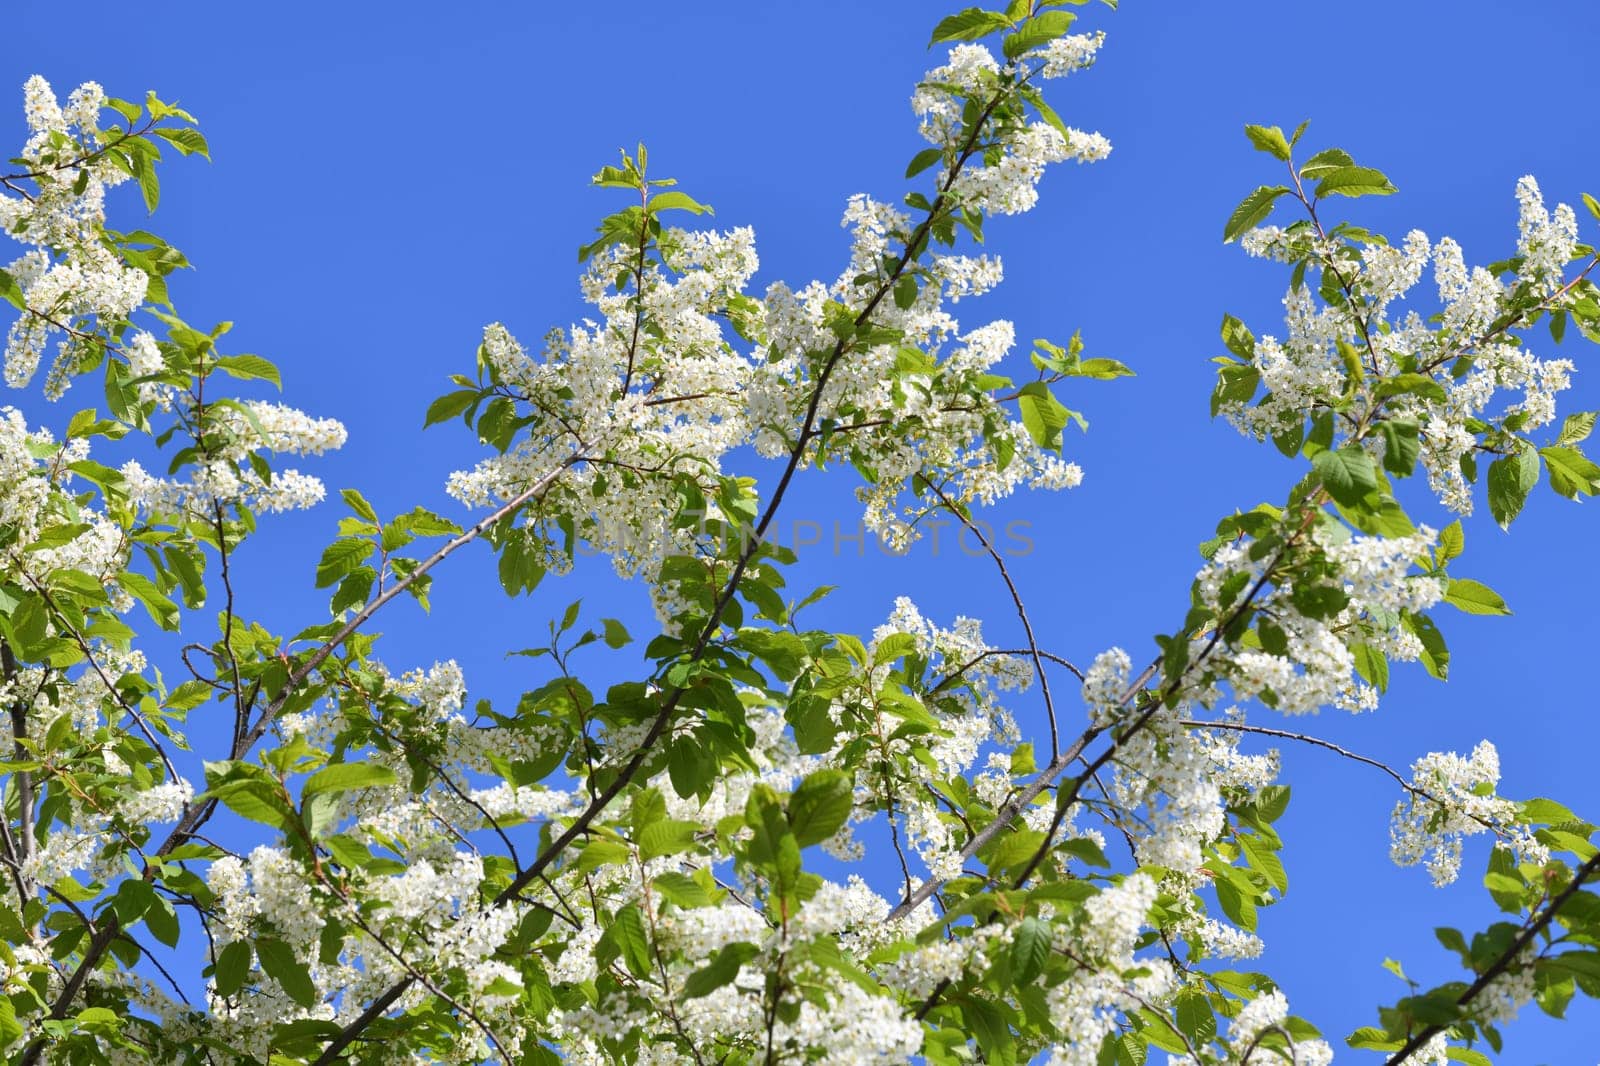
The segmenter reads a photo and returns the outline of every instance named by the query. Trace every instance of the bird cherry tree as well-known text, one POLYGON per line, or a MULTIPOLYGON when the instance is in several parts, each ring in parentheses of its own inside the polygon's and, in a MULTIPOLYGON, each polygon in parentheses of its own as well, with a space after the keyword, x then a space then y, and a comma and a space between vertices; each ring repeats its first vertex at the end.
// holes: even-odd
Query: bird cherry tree
MULTIPOLYGON (((1233 211, 1224 238, 1285 267, 1287 322, 1273 335, 1226 317, 1212 413, 1301 463, 1299 480, 1220 518, 1189 591, 1148 651, 1101 650, 1081 669, 1040 630, 973 510, 1023 489, 1070 489, 1082 472, 1061 453, 1073 402, 1130 371, 1073 339, 1020 354, 1009 322, 957 322, 952 309, 1001 281, 1000 261, 973 249, 989 217, 1028 211, 1047 166, 1104 158, 1107 140, 1063 123, 1046 85, 1091 68, 1104 36, 1076 26, 1082 0, 1016 0, 945 17, 932 34, 944 60, 916 86, 912 109, 928 146, 911 160, 902 202, 849 199, 850 256, 834 278, 749 290, 758 259, 750 229, 693 228, 710 210, 650 169, 643 147, 595 176, 618 204, 579 256, 592 318, 528 346, 495 324, 424 421, 468 426, 484 458, 449 481, 465 525, 421 508, 385 515, 348 487, 313 581, 331 600, 297 632, 274 632, 232 588, 239 549, 273 513, 324 504, 323 483, 285 463, 341 446, 340 423, 256 396, 278 370, 179 315, 168 283, 188 260, 151 231, 112 227, 105 191, 131 181, 155 210, 163 152, 207 155, 193 117, 153 95, 136 105, 85 83, 62 103, 37 76, 24 88, 29 139, 0 182, 0 228, 25 248, 0 276, 14 318, 5 347, 6 383, 92 403, 49 428, 0 411, 0 656, 4 775, 0 843, 0 1043, 12 1063, 826 1063, 1281 1064, 1320 1066, 1333 1046, 1249 960, 1261 953, 1256 916, 1288 887, 1275 824, 1290 801, 1273 752, 1240 745, 1250 735, 1344 751, 1282 718, 1376 707, 1397 662, 1444 676, 1449 655, 1430 612, 1503 613, 1495 592, 1452 571, 1464 532, 1414 524, 1393 489, 1414 477, 1451 510, 1512 522, 1541 478, 1563 498, 1600 492, 1600 470, 1580 450, 1596 415, 1557 410, 1572 364, 1538 355, 1543 329, 1600 340, 1600 297, 1575 213, 1519 182, 1517 239, 1501 262, 1469 268, 1457 244, 1414 231, 1397 241, 1337 220, 1340 198, 1393 193, 1383 173, 1273 126, 1246 130, 1270 177, 1233 211), (910 544, 935 517, 962 523, 987 550, 1025 639, 993 646, 974 619, 930 620, 904 599, 882 623, 852 634, 808 627, 809 594, 784 584, 795 555, 768 536, 796 476, 822 468, 855 481, 867 525, 892 545, 910 544), (497 554, 503 593, 522 595, 593 550, 649 587, 660 630, 637 644, 620 623, 561 612, 534 657, 542 682, 511 704, 472 699, 455 663, 384 663, 368 624, 398 599, 426 600, 451 555, 477 541, 497 554), (598 692, 584 682, 587 644, 638 650, 634 677, 598 692), (886 833, 894 853, 866 862, 860 832, 886 833), (1028 688, 1043 712, 1026 732, 1012 711, 1028 688), (765 461, 760 479, 728 473, 734 456, 765 461), (191 746, 197 715, 228 724, 191 746)), ((1469 754, 1427 753, 1394 779, 1393 858, 1445 884, 1458 878, 1466 836, 1492 837, 1484 888, 1500 915, 1476 932, 1440 931, 1461 978, 1410 992, 1344 1041, 1393 1065, 1488 1062, 1508 1021, 1530 1002, 1558 1017, 1575 994, 1600 995, 1600 860, 1592 826, 1554 800, 1500 797, 1497 754, 1487 740, 1469 754)))

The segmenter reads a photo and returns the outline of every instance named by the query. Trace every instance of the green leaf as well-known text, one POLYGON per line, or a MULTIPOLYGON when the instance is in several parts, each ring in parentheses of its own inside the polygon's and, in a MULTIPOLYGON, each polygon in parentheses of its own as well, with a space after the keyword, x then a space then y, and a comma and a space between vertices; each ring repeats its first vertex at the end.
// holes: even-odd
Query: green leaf
POLYGON ((1184 988, 1176 998, 1176 1020, 1179 1027, 1190 1040, 1202 1045, 1209 1044, 1216 1035, 1217 1027, 1215 1015, 1205 994, 1195 988, 1184 988))
POLYGON ((166 897, 157 895, 152 900, 150 905, 145 911, 143 917, 145 923, 157 940, 168 947, 176 947, 180 934, 180 928, 177 916, 172 904, 166 897))
POLYGON ((25 309, 26 303, 24 295, 12 275, 4 270, 0 270, 0 298, 11 304, 19 310, 25 309))
POLYGON ((1444 681, 1447 677, 1450 656, 1442 635, 1429 617, 1419 614, 1405 614, 1401 623, 1417 637, 1423 648, 1421 661, 1431 676, 1444 681))
POLYGON ((647 860, 667 855, 682 853, 693 848, 698 827, 695 823, 663 819, 646 826, 639 832, 636 842, 642 859, 647 860))
POLYGON ((180 623, 179 611, 175 603, 160 591, 155 583, 142 575, 129 571, 124 571, 116 577, 118 584, 146 609, 149 615, 162 629, 172 631, 177 629, 180 623))
POLYGON ((1262 185, 1244 198, 1232 213, 1225 226, 1223 239, 1226 244, 1231 242, 1266 219, 1270 214, 1277 199, 1291 191, 1286 186, 1268 186, 1262 185))
POLYGON ((682 995, 686 999, 700 998, 734 981, 741 967, 760 952, 755 945, 739 942, 728 945, 719 951, 706 966, 690 975, 685 982, 682 995))
POLYGON ((1566 806, 1548 798, 1539 797, 1525 801, 1521 805, 1521 820, 1532 823, 1559 824, 1578 820, 1575 814, 1566 806))
POLYGON ((1596 424, 1597 412, 1579 412, 1566 417, 1556 442, 1557 446, 1568 446, 1580 443, 1590 435, 1596 424))
POLYGON ((652 214, 664 210, 686 210, 696 214, 714 214, 712 207, 700 203, 684 193, 677 191, 668 191, 655 194, 649 199, 649 206, 652 214))
POLYGON ((1420 453, 1420 437, 1418 423, 1408 420, 1385 420, 1378 425, 1385 443, 1383 466, 1386 471, 1401 477, 1408 476, 1413 472, 1420 453))
POLYGON ((282 941, 270 938, 262 938, 256 942, 256 952, 263 971, 275 980, 289 997, 302 1007, 311 1007, 317 1002, 317 994, 307 967, 296 958, 292 949, 282 941))
POLYGON ((1282 784, 1263 787, 1257 794, 1257 807, 1260 817, 1268 823, 1275 822, 1286 812, 1291 796, 1291 788, 1282 784))
POLYGON ((252 952, 247 941, 237 940, 227 944, 217 956, 214 973, 215 992, 221 997, 230 997, 241 989, 248 975, 252 959, 252 952))
POLYGON ((1010 954, 1010 962, 1013 981, 1018 988, 1029 983, 1041 973, 1048 959, 1052 948, 1053 932, 1049 921, 1030 915, 1019 923, 1013 937, 1010 954))
POLYGON ((1020 830, 999 836, 979 852, 991 870, 996 872, 1028 862, 1045 842, 1045 834, 1036 830, 1020 830))
POLYGON ((357 489, 342 489, 341 497, 354 513, 368 522, 377 524, 378 518, 372 506, 357 489))
POLYGON ((1070 412, 1056 399, 1043 382, 1034 381, 1022 387, 1018 396, 1018 404, 1024 427, 1037 446, 1044 450, 1060 451, 1062 444, 1062 432, 1070 417, 1070 412))
POLYGON ((1228 877, 1218 877, 1214 885, 1218 901, 1227 917, 1235 924, 1247 931, 1254 931, 1257 927, 1257 908, 1254 899, 1247 897, 1228 877))
POLYGON ((893 290, 893 299, 897 308, 901 310, 908 310, 915 304, 919 291, 918 283, 915 277, 911 275, 907 275, 900 278, 895 284, 893 290))
POLYGON ((1438 539, 1437 561, 1441 567, 1454 558, 1460 557, 1464 550, 1464 532, 1460 521, 1458 518, 1440 532, 1438 539))
POLYGON ((1359 505, 1368 494, 1376 491, 1378 487, 1377 473, 1372 458, 1357 445, 1347 445, 1337 450, 1320 452, 1313 458, 1313 465, 1323 486, 1334 500, 1343 506, 1352 507, 1359 505))
POLYGON ((1390 674, 1388 661, 1384 653, 1368 644, 1360 643, 1351 647, 1354 663, 1358 673, 1366 682, 1374 687, 1380 694, 1386 692, 1390 674))
POLYGON ((1391 1036, 1385 1030, 1369 1026, 1355 1030, 1346 1039, 1347 1045, 1358 1050, 1395 1051, 1400 1050, 1404 1043, 1404 1039, 1391 1036))
POLYGON ((316 588, 322 588, 334 585, 364 562, 377 548, 372 541, 360 538, 340 538, 331 543, 324 551, 316 571, 316 588))
POLYGON ((396 776, 393 770, 381 765, 370 763, 339 763, 327 766, 311 775, 304 785, 302 796, 303 800, 321 793, 340 793, 360 789, 390 785, 396 783, 396 776))
POLYGON ((1015 1041, 1006 1018, 997 1007, 981 1000, 967 999, 962 1004, 962 1014, 987 1062, 995 1064, 1002 1063, 1014 1063, 1016 1058, 1015 1041))
POLYGON ((1031 49, 1041 46, 1066 34, 1077 17, 1074 13, 1056 10, 1043 12, 1023 23, 1016 33, 1008 35, 1003 42, 1003 52, 1007 59, 1015 60, 1031 49))
POLYGON ((1600 467, 1575 448, 1559 446, 1539 448, 1539 455, 1544 458, 1545 468, 1549 474, 1551 488, 1561 496, 1575 500, 1579 495, 1592 496, 1600 491, 1600 467))
POLYGON ((1241 834, 1236 838, 1252 868, 1264 875, 1280 894, 1288 891, 1288 881, 1286 872, 1278 855, 1266 842, 1262 837, 1252 834, 1241 834))
POLYGON ((1367 195, 1388 195, 1397 191, 1382 172, 1371 168, 1355 166, 1340 166, 1323 173, 1314 194, 1319 199, 1332 195, 1355 197, 1367 195))
POLYGON ((1444 599, 1466 613, 1482 615, 1508 615, 1512 613, 1499 595, 1482 583, 1469 579, 1450 577, 1444 599))
POLYGON ((950 41, 967 41, 976 40, 1004 28, 1009 28, 1014 24, 1005 15, 972 7, 942 19, 936 26, 929 43, 930 48, 935 44, 950 41))
POLYGON ((840 770, 826 769, 809 774, 794 792, 788 803, 788 819, 791 831, 801 847, 820 843, 834 836, 847 821, 853 808, 853 789, 851 777, 840 770))
POLYGON ((281 390, 281 378, 278 368, 270 361, 260 356, 248 354, 221 357, 215 360, 214 366, 233 377, 248 380, 263 380, 271 382, 281 390))
POLYGON ((1445 390, 1437 381, 1428 375, 1417 373, 1401 373, 1379 380, 1375 385, 1373 391, 1375 398, 1384 399, 1400 395, 1414 395, 1443 404, 1446 399, 1445 390))
POLYGON ((618 911, 607 931, 620 949, 629 971, 637 977, 643 977, 651 972, 652 955, 640 908, 633 903, 618 911))
POLYGON ((578 855, 577 867, 580 872, 589 872, 603 865, 621 865, 631 861, 632 853, 628 846, 618 841, 602 839, 596 839, 590 841, 578 855))
POLYGON ((131 148, 147 148, 147 151, 132 150, 128 152, 128 160, 134 176, 137 180, 147 211, 153 213, 158 205, 160 193, 154 158, 151 154, 155 149, 144 142, 133 140, 125 142, 131 148))
POLYGON ((689 909, 710 906, 715 902, 710 892, 693 878, 686 874, 676 871, 668 871, 658 875, 652 880, 652 884, 662 897, 682 908, 689 909))
POLYGON ((431 425, 448 421, 464 413, 478 402, 482 395, 478 390, 468 389, 445 394, 435 399, 429 406, 425 415, 424 428, 431 425))
POLYGON ((1292 155, 1289 143, 1280 127, 1274 126, 1246 125, 1245 132, 1256 149, 1267 153, 1283 161, 1289 161, 1292 155))
POLYGON ((1342 149, 1330 148, 1314 154, 1301 166, 1300 175, 1303 179, 1313 180, 1337 170, 1354 166, 1354 159, 1342 149))
POLYGON ((154 128, 151 133, 168 141, 183 155, 198 154, 210 161, 209 152, 207 143, 203 135, 197 130, 190 128, 154 128))
POLYGON ((630 642, 632 638, 621 621, 615 619, 607 618, 602 620, 604 635, 604 642, 613 649, 621 648, 630 642))
POLYGON ((231 811, 243 817, 280 829, 286 828, 291 822, 292 812, 273 786, 258 780, 246 780, 225 783, 210 791, 210 795, 218 800, 231 811))
POLYGON ((458 535, 462 533, 461 527, 456 523, 421 507, 415 507, 412 511, 396 518, 396 524, 413 534, 422 537, 449 535, 458 535))
POLYGON ((1537 482, 1540 468, 1539 455, 1530 447, 1519 447, 1514 454, 1503 456, 1490 465, 1487 479, 1489 504, 1492 515, 1502 528, 1507 528, 1520 512, 1530 491, 1537 482))
POLYGON ((917 153, 908 164, 905 174, 905 178, 910 178, 928 169, 941 160, 943 156, 942 150, 937 148, 928 148, 917 153))

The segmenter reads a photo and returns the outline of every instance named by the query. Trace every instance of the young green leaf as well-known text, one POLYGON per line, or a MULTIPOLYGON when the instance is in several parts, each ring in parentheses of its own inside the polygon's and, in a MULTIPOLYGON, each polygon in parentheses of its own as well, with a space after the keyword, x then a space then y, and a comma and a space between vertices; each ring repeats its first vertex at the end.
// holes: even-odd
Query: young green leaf
POLYGON ((1230 243, 1266 219, 1270 214, 1277 199, 1291 191, 1285 186, 1263 186, 1259 187, 1243 199, 1230 216, 1225 226, 1223 238, 1225 243, 1230 243))

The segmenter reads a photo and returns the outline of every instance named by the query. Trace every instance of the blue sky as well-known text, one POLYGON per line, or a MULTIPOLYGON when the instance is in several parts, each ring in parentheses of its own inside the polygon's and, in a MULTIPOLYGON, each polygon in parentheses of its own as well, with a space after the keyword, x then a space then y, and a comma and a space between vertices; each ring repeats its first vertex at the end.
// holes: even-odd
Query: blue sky
MULTIPOLYGON (((851 192, 898 199, 905 162, 919 147, 908 106, 931 25, 956 5, 905 1, 574 5, 459 3, 162 5, 135 16, 123 4, 24 0, 10 5, 0 52, 0 86, 41 72, 62 91, 89 77, 133 99, 151 87, 199 115, 216 161, 170 164, 155 228, 198 264, 173 287, 180 310, 195 323, 235 320, 234 350, 264 353, 283 367, 288 402, 347 422, 351 444, 314 468, 333 487, 358 486, 385 512, 421 503, 460 518, 441 486, 476 453, 459 426, 420 432, 422 412, 453 372, 468 372, 481 326, 500 319, 527 341, 581 316, 574 251, 616 195, 587 189, 587 176, 640 139, 650 145, 652 168, 717 209, 716 225, 754 225, 766 282, 834 276, 846 245, 837 218, 851 192)), ((1093 427, 1067 441, 1087 480, 1071 493, 1014 499, 992 520, 1026 522, 1035 550, 1011 560, 1046 646, 1079 662, 1116 643, 1140 657, 1182 618, 1198 544, 1231 509, 1282 497, 1298 468, 1206 417, 1218 321, 1229 310, 1261 332, 1281 332, 1282 272, 1219 242, 1228 211, 1275 166, 1243 140, 1243 123, 1311 124, 1310 147, 1340 146, 1391 175, 1401 194, 1352 206, 1349 216, 1396 237, 1413 227, 1457 237, 1474 263, 1505 257, 1515 243, 1514 181, 1532 172, 1553 202, 1600 190, 1600 79, 1585 47, 1600 39, 1600 5, 1574 0, 1525 4, 1351 1, 1334 7, 1252 0, 1215 5, 1128 0, 1119 13, 1082 9, 1110 37, 1095 71, 1057 84, 1052 100, 1069 124, 1106 133, 1116 147, 1107 163, 1051 173, 1035 213, 990 224, 989 249, 1003 255, 1009 280, 993 296, 959 306, 967 326, 1010 317, 1020 338, 1084 335, 1091 351, 1126 361, 1140 376, 1067 395, 1093 427)), ((1516 612, 1506 620, 1440 615, 1455 656, 1448 685, 1404 669, 1377 714, 1296 723, 1395 764, 1490 737, 1501 749, 1506 795, 1549 795, 1600 818, 1592 662, 1600 575, 1587 554, 1600 516, 1540 490, 1510 535, 1475 516, 1458 570, 1496 586, 1516 612)), ((1287 752, 1289 897, 1263 915, 1267 968, 1335 1042, 1403 990, 1380 966, 1387 953, 1425 980, 1455 975, 1431 927, 1482 928, 1495 914, 1472 876, 1445 892, 1387 862, 1386 822, 1396 794, 1381 775, 1319 753, 1287 752)), ((645 594, 593 564, 514 603, 497 593, 487 551, 472 552, 439 575, 431 617, 404 605, 382 618, 382 652, 396 669, 456 657, 479 694, 504 698, 544 680, 503 652, 536 643, 547 619, 575 597, 646 632, 645 594)), ((803 478, 788 517, 820 523, 824 543, 805 551, 790 585, 839 584, 813 622, 867 631, 905 594, 932 617, 983 616, 997 641, 1016 640, 1014 617, 986 562, 943 542, 895 561, 830 535, 857 523, 849 475, 803 478)), ((270 521, 240 563, 245 610, 288 630, 320 617, 322 597, 302 593, 339 514, 331 506, 270 521)), ((1600 1041, 1600 1010, 1581 1006, 1563 1027, 1529 1009, 1511 1033, 1505 1063, 1588 1063, 1600 1041)), ((1600 408, 1591 351, 1569 343, 1581 370, 1568 409, 1600 408)), ((34 396, 4 399, 56 424, 95 399, 87 388, 47 413, 34 396)), ((0 138, 23 139, 19 91, 0 113, 0 138)), ((596 668, 617 675, 640 668, 630 648, 596 668)), ((1419 518, 1445 522, 1418 498, 1419 518)))

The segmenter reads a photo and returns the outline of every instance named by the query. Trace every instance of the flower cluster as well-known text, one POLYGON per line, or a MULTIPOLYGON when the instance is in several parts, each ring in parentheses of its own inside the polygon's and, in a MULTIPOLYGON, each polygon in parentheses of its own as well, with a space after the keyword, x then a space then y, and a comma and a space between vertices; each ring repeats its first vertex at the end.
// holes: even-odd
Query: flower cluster
POLYGON ((1255 697, 1287 714, 1307 714, 1329 705, 1352 711, 1370 710, 1377 705, 1377 690, 1356 674, 1355 646, 1378 647, 1394 660, 1415 661, 1423 648, 1403 625, 1404 612, 1422 611, 1440 601, 1444 589, 1439 579, 1409 572, 1437 540, 1435 532, 1425 527, 1408 537, 1352 537, 1340 526, 1322 526, 1312 535, 1313 544, 1290 565, 1278 558, 1277 567, 1305 575, 1301 582, 1280 579, 1266 588, 1271 557, 1259 557, 1248 540, 1222 545, 1195 578, 1198 601, 1211 608, 1222 627, 1245 589, 1256 588, 1251 607, 1271 621, 1276 647, 1263 640, 1215 649, 1208 660, 1211 670, 1241 697, 1255 697), (1310 590, 1320 570, 1337 583, 1310 590))
MULTIPOLYGON (((87 84, 62 105, 38 78, 26 86, 28 196, 0 199, 0 226, 30 246, 0 280, 22 315, 5 352, 12 384, 34 377, 48 339, 65 338, 43 391, 58 397, 75 370, 104 366, 110 417, 84 411, 55 437, 0 408, 0 749, 6 752, 0 882, 17 903, 0 932, 0 1041, 17 1061, 257 1061, 622 1062, 647 1066, 995 1061, 1091 1066, 1169 1052, 1171 1066, 1326 1066, 1333 1053, 1269 977, 1212 964, 1263 955, 1256 913, 1287 893, 1278 751, 1247 746, 1253 732, 1350 754, 1320 738, 1248 722, 1254 703, 1290 715, 1375 708, 1392 662, 1447 663, 1432 607, 1504 610, 1488 588, 1447 574, 1464 536, 1411 523, 1387 483, 1421 462, 1446 504, 1463 510, 1478 451, 1532 460, 1528 431, 1552 423, 1571 365, 1530 355, 1517 332, 1551 310, 1600 324, 1593 287, 1561 279, 1578 246, 1575 216, 1521 182, 1518 254, 1495 272, 1415 230, 1397 245, 1352 227, 1229 225, 1252 254, 1296 264, 1286 339, 1256 338, 1232 318, 1217 410, 1312 466, 1285 505, 1230 514, 1205 546, 1184 622, 1145 670, 1114 646, 1082 671, 1042 644, 1008 572, 1028 647, 996 643, 974 617, 938 625, 904 597, 870 634, 804 629, 783 580, 792 553, 761 540, 796 471, 850 465, 868 524, 892 546, 1023 488, 1070 488, 1083 473, 1063 456, 1061 383, 1127 374, 1122 364, 1037 340, 1026 384, 1000 376, 1017 340, 1011 322, 960 323, 950 309, 1000 284, 1001 260, 958 247, 957 234, 1032 208, 1049 164, 1104 158, 1105 138, 1066 127, 1043 102, 1039 84, 1092 66, 1104 37, 1065 32, 1078 16, 1054 3, 965 10, 939 24, 937 42, 1005 32, 1004 55, 962 42, 918 85, 911 104, 928 147, 911 163, 932 185, 897 204, 853 195, 843 210, 848 246, 833 279, 747 291, 760 263, 750 229, 680 229, 667 220, 710 210, 647 173, 643 147, 595 180, 637 194, 580 254, 588 317, 528 348, 498 322, 484 329, 476 366, 426 417, 469 423, 489 455, 447 485, 460 504, 499 512, 464 532, 420 509, 386 524, 358 491, 317 571, 336 618, 281 636, 256 619, 231 576, 258 512, 308 506, 325 493, 317 478, 272 467, 271 455, 319 456, 345 443, 344 426, 282 404, 227 395, 226 378, 276 380, 265 359, 225 354, 171 311, 163 278, 183 258, 142 230, 137 247, 104 226, 104 189, 134 175, 153 204, 153 139, 198 152, 205 142, 153 96, 142 111, 87 84), (478 537, 500 551, 500 583, 518 593, 589 545, 649 584, 662 628, 643 650, 649 672, 592 690, 573 656, 632 642, 620 621, 582 631, 576 603, 519 660, 535 679, 514 699, 472 697, 457 661, 391 671, 365 623, 403 591, 425 600, 436 563, 478 537), (151 474, 149 447, 114 469, 90 457, 90 441, 148 434, 168 473, 151 474), (146 660, 133 605, 184 642, 165 675, 146 660), (200 931, 207 957, 198 977, 142 964, 200 931), (1047 684, 1058 668, 1079 678, 1088 722, 1064 723, 1047 684), (227 591, 214 633, 190 634, 211 570, 227 591), (1442 307, 1435 316, 1400 308, 1432 265, 1442 307), (733 473, 760 458, 783 463, 776 493, 733 473), (454 538, 423 562, 393 554, 426 531, 454 538), (164 340, 128 320, 148 300, 164 340), (214 738, 199 779, 187 741, 214 738), (102 106, 130 119, 128 130, 99 130, 102 106), (191 731, 185 716, 202 707, 222 728, 191 731), (1049 746, 1026 739, 1041 702, 1049 746)), ((1393 858, 1453 881, 1467 835, 1493 833, 1491 893, 1529 919, 1456 944, 1480 981, 1450 988, 1452 1029, 1387 1012, 1382 1043, 1415 1040, 1426 1063, 1538 998, 1559 1001, 1562 964, 1529 947, 1558 920, 1578 945, 1600 936, 1556 853, 1588 854, 1590 828, 1554 801, 1501 799, 1496 750, 1486 741, 1470 754, 1420 758, 1391 824, 1393 858)), ((1307 196, 1300 178, 1345 190, 1382 187, 1336 148, 1254 197, 1307 196)), ((1287 160, 1300 136, 1254 127, 1256 147, 1287 160)), ((1581 482, 1582 453, 1546 448, 1581 482)))
POLYGON ((1287 336, 1254 338, 1245 353, 1266 394, 1257 403, 1242 394, 1219 396, 1219 408, 1241 431, 1259 438, 1299 431, 1308 413, 1338 409, 1351 415, 1334 426, 1336 434, 1383 420, 1399 428, 1400 437, 1370 432, 1359 441, 1379 459, 1405 434, 1416 438, 1431 488, 1446 507, 1464 515, 1473 509, 1468 473, 1482 449, 1498 450, 1554 420, 1556 396, 1569 388, 1573 364, 1568 358, 1539 358, 1515 333, 1534 310, 1559 313, 1576 298, 1561 277, 1578 248, 1574 212, 1565 204, 1548 213, 1534 178, 1524 176, 1516 186, 1520 208, 1518 254, 1514 273, 1505 281, 1485 267, 1466 268, 1461 247, 1448 237, 1431 244, 1426 234, 1413 229, 1397 247, 1374 235, 1362 241, 1323 238, 1305 224, 1260 227, 1243 236, 1244 248, 1253 254, 1282 261, 1312 261, 1350 296, 1321 303, 1310 285, 1295 285, 1285 296, 1287 336), (1392 310, 1418 284, 1430 260, 1434 267, 1439 312, 1392 310))
MULTIPOLYGON (((1494 745, 1486 740, 1479 743, 1468 758, 1454 753, 1429 753, 1412 765, 1412 791, 1396 805, 1391 824, 1391 859, 1403 867, 1424 863, 1435 885, 1442 886, 1454 882, 1460 871, 1463 838, 1483 832, 1508 833, 1517 819, 1517 805, 1493 794, 1500 777, 1499 757, 1494 745)), ((1549 852, 1528 837, 1521 844, 1531 862, 1544 862, 1549 852)))
POLYGON ((101 333, 127 318, 145 298, 148 274, 117 257, 104 238, 105 191, 131 177, 100 150, 111 137, 98 126, 106 95, 98 84, 89 81, 73 91, 63 109, 46 81, 35 74, 25 85, 25 113, 31 135, 20 156, 38 192, 28 196, 0 195, 0 229, 30 249, 4 269, 21 291, 27 310, 11 326, 4 352, 6 384, 20 388, 31 380, 51 339, 61 338, 45 384, 45 395, 57 399, 67 388, 80 360, 90 357, 101 333))

